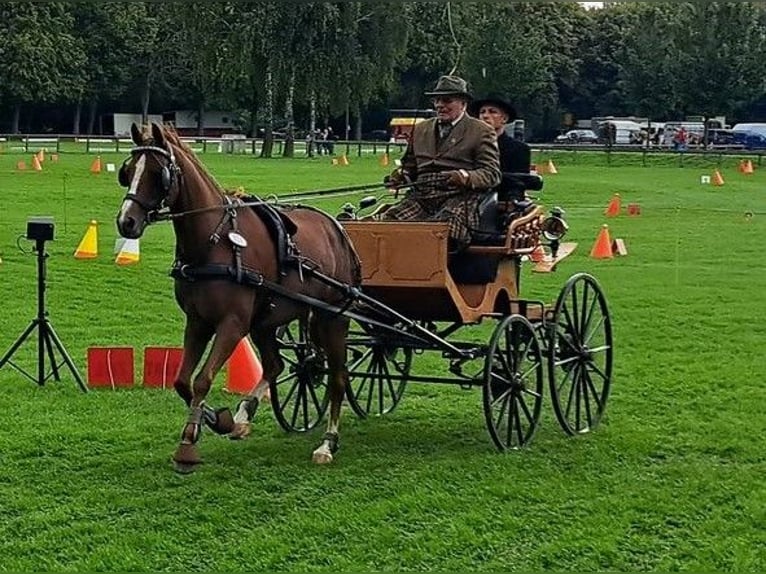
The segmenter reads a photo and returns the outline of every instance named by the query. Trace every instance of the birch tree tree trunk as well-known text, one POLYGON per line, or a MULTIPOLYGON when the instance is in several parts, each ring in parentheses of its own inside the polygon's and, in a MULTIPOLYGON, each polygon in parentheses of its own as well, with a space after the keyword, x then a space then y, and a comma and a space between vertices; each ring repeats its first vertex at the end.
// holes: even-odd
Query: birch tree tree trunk
POLYGON ((266 121, 265 131, 263 145, 261 151, 260 157, 265 158, 271 158, 273 150, 273 133, 274 111, 273 107, 274 95, 273 75, 272 64, 268 62, 264 79, 264 110, 266 121))
POLYGON ((293 67, 289 77, 285 108, 285 116, 287 124, 285 132, 286 136, 283 152, 283 157, 294 157, 295 138, 294 127, 294 102, 295 82, 296 78, 295 71, 293 67))

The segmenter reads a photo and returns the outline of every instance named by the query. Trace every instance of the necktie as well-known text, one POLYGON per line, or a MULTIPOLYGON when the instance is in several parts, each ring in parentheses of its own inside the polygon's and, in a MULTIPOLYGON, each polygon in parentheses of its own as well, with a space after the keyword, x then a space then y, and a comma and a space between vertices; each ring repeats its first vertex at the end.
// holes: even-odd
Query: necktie
POLYGON ((448 122, 449 123, 439 123, 438 127, 439 131, 439 138, 443 140, 444 139, 448 136, 451 131, 452 127, 452 124, 448 122))

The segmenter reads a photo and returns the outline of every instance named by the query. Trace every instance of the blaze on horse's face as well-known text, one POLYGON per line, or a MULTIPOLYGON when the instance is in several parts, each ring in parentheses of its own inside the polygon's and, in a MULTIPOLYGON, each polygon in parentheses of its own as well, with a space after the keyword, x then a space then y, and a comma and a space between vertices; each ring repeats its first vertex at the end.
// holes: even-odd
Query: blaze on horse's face
POLYGON ((169 196, 173 190, 176 169, 175 160, 165 141, 161 127, 153 123, 151 138, 144 136, 134 123, 131 128, 132 139, 136 146, 131 153, 131 157, 125 160, 118 174, 118 180, 121 186, 128 189, 117 217, 117 227, 123 237, 135 239, 140 237, 156 212, 169 202, 169 196))

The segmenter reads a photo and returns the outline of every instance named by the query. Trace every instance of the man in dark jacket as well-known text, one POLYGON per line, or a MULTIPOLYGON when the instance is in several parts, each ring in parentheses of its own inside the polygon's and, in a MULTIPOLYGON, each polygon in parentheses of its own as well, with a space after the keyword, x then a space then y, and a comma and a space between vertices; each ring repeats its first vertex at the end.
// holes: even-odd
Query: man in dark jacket
POLYGON ((415 183, 403 200, 383 213, 383 219, 406 220, 449 220, 451 244, 458 249, 467 246, 470 240, 470 232, 478 226, 478 206, 486 191, 500 183, 500 165, 495 133, 487 124, 468 115, 466 109, 471 97, 464 80, 456 76, 442 76, 433 91, 425 93, 432 98, 437 116, 416 124, 399 168, 388 179, 389 184, 396 185, 411 181, 415 183))
POLYGON ((504 174, 513 173, 529 173, 531 161, 531 149, 527 144, 508 135, 506 131, 506 125, 514 121, 517 117, 516 111, 512 104, 500 95, 491 95, 481 99, 476 100, 472 106, 472 112, 496 131, 499 150, 501 170, 503 174, 502 181, 497 190, 500 197, 506 199, 524 199, 524 189, 510 177, 504 174))

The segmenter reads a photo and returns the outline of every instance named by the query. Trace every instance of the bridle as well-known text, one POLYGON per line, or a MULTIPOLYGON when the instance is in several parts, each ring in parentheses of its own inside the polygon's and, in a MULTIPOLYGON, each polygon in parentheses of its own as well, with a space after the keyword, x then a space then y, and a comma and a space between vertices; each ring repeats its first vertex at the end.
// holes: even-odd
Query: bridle
MULTIPOLYGON (((130 152, 132 157, 149 152, 159 154, 168 161, 161 168, 161 179, 163 194, 156 202, 150 203, 140 198, 135 193, 127 192, 122 201, 129 200, 139 205, 147 214, 147 221, 151 223, 163 219, 162 209, 169 209, 167 202, 174 184, 178 186, 181 173, 173 152, 157 146, 146 145, 134 147, 130 152)), ((129 187, 131 183, 127 178, 127 159, 121 167, 118 176, 119 183, 124 187, 129 187)))

